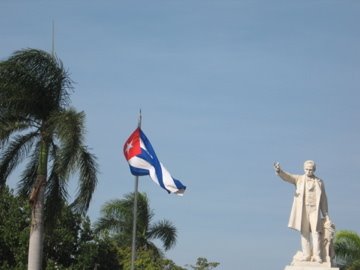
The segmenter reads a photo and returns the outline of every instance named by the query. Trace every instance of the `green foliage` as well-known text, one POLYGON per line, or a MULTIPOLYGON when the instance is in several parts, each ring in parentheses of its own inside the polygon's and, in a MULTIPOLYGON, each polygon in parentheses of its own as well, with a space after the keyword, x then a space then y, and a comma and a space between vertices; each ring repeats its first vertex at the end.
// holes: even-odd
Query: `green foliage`
POLYGON ((91 225, 89 218, 81 215, 73 211, 71 207, 66 206, 59 217, 53 230, 49 231, 46 235, 44 251, 47 259, 46 261, 47 265, 46 269, 66 269, 93 270, 96 265, 97 270, 107 270, 105 269, 121 270, 118 260, 116 247, 109 238, 100 239, 92 232, 91 225))
POLYGON ((122 270, 118 258, 118 254, 117 249, 113 242, 109 239, 102 239, 94 238, 92 241, 84 242, 80 244, 79 250, 79 254, 76 259, 76 263, 74 264, 73 269, 80 269, 91 270, 95 269, 95 265, 97 270, 105 270, 109 269, 118 270, 122 270))
POLYGON ((195 266, 191 265, 190 264, 191 269, 198 270, 210 270, 215 268, 221 263, 215 262, 208 262, 208 260, 207 259, 203 257, 199 257, 197 260, 196 264, 195 266))
MULTIPOLYGON (((47 228, 45 235, 44 252, 44 265, 43 269, 52 270, 109 270, 107 269, 117 270, 130 269, 131 257, 131 252, 130 245, 127 247, 118 242, 114 235, 110 235, 105 232, 98 235, 93 231, 89 218, 73 211, 72 208, 65 204, 51 229, 47 228)), ((0 270, 21 270, 26 269, 29 226, 29 218, 30 208, 26 200, 10 191, 6 185, 0 191, 0 270)), ((136 263, 137 269, 160 270, 185 270, 185 268, 180 267, 170 260, 158 255, 154 249, 139 248, 136 263)))
POLYGON ((338 265, 341 269, 348 270, 360 270, 360 236, 356 232, 345 230, 341 230, 336 233, 334 244, 335 254, 335 260, 338 265))
POLYGON ((181 267, 175 264, 172 260, 164 258, 163 260, 163 264, 162 269, 165 270, 186 270, 186 268, 181 267))
POLYGON ((26 268, 29 225, 29 221, 30 209, 27 202, 18 196, 16 196, 9 190, 7 186, 2 187, 4 188, 0 188, 0 269, 24 269, 26 268))
POLYGON ((68 267, 74 263, 77 250, 79 245, 80 237, 79 237, 82 233, 82 219, 81 215, 72 212, 71 208, 66 206, 62 208, 62 210, 53 228, 51 229, 47 229, 45 237, 45 245, 44 249, 45 253, 45 260, 47 257, 49 261, 55 262, 59 265, 66 267, 68 267))
MULTIPOLYGON (((160 268, 159 267, 159 261, 160 261, 158 256, 153 256, 154 252, 150 250, 147 251, 142 249, 138 249, 137 251, 135 264, 135 268, 138 269, 144 269, 149 270, 162 269, 160 268)), ((123 248, 119 248, 119 256, 124 270, 130 270, 131 268, 131 248, 127 247, 121 247, 123 248)))
MULTIPOLYGON (((135 263, 135 269, 148 270, 186 270, 186 269, 178 266, 172 261, 168 259, 162 257, 158 257, 154 250, 138 249, 137 251, 135 263)), ((119 249, 119 257, 122 264, 124 270, 131 270, 131 249, 127 247, 123 247, 119 249)))

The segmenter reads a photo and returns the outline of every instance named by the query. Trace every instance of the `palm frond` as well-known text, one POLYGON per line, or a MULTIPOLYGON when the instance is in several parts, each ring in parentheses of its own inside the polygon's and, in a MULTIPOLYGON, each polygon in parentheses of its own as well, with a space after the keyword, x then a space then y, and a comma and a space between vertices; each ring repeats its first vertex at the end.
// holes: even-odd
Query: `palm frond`
POLYGON ((0 114, 0 146, 3 147, 8 141, 11 135, 25 130, 31 127, 32 123, 26 119, 22 119, 17 116, 10 115, 6 114, 2 114, 1 116, 0 114))
POLYGON ((126 225, 124 221, 112 216, 106 216, 99 218, 97 222, 94 224, 95 232, 106 231, 107 231, 114 235, 123 233, 127 226, 126 225))
POLYGON ((163 243, 164 248, 165 250, 169 250, 171 248, 176 244, 176 240, 177 236, 176 228, 171 222, 166 220, 162 220, 152 225, 149 231, 149 238, 154 239, 160 239, 163 243))
MULTIPOLYGON (((50 174, 49 173, 47 188, 46 193, 46 197, 53 196, 55 201, 57 200, 66 201, 68 197, 67 186, 67 178, 57 172, 59 171, 57 170, 59 166, 57 164, 62 161, 59 161, 58 151, 59 153, 59 147, 56 145, 52 143, 50 149, 50 153, 49 158, 51 165, 52 163, 50 174)), ((48 199, 52 200, 53 199, 49 198, 48 199)))
POLYGON ((58 175, 59 179, 67 180, 69 176, 77 170, 79 170, 80 175, 79 180, 78 192, 72 205, 76 211, 82 213, 88 209, 91 198, 97 183, 97 168, 96 157, 89 152, 83 144, 84 122, 85 114, 82 112, 79 113, 72 109, 58 111, 51 115, 48 120, 48 130, 54 135, 54 139, 59 143, 58 150, 55 155, 51 155, 54 161, 54 172, 58 175))
POLYGON ((76 167, 79 156, 82 146, 83 142, 84 118, 84 112, 78 113, 73 109, 58 112, 52 115, 51 116, 48 121, 49 126, 49 130, 53 131, 55 136, 58 140, 60 144, 59 149, 60 149, 57 154, 57 159, 58 161, 56 165, 57 174, 64 178, 68 178, 69 174, 71 174, 76 167))
POLYGON ((137 224, 138 228, 137 230, 142 234, 146 234, 148 231, 154 215, 154 213, 150 208, 149 201, 147 195, 144 193, 139 193, 137 208, 137 220, 138 220, 137 224))
POLYGON ((33 143, 33 141, 38 136, 37 132, 32 132, 27 134, 15 136, 11 142, 9 142, 8 146, 3 152, 2 158, 0 160, 0 186, 4 184, 6 180, 9 175, 13 170, 23 159, 27 154, 33 143))
POLYGON ((47 118, 53 110, 57 110, 69 104, 68 92, 72 87, 72 82, 69 77, 68 73, 64 68, 62 63, 59 59, 44 51, 32 49, 26 49, 15 52, 8 60, 1 63, 0 68, 0 95, 1 105, 10 110, 42 119, 47 118))
POLYGON ((132 226, 132 208, 127 205, 127 200, 115 199, 117 200, 112 200, 104 204, 101 209, 101 216, 95 224, 94 226, 96 232, 107 232, 114 236, 118 242, 126 242, 126 244, 129 244, 131 240, 132 226))
MULTIPOLYGON (((97 231, 103 230, 107 230, 115 234, 132 235, 133 217, 134 194, 130 193, 125 195, 124 199, 112 200, 104 204, 104 205, 101 209, 101 216, 102 216, 96 224, 97 231)), ((146 215, 142 214, 143 210, 148 208, 146 195, 142 193, 139 193, 138 200, 138 214, 138 222, 137 227, 138 235, 141 235, 144 230, 148 225, 142 225, 149 219, 143 220, 141 219, 146 215), (146 207, 140 206, 146 204, 146 207)))
POLYGON ((41 115, 45 108, 43 101, 45 97, 44 95, 44 91, 41 91, 42 87, 36 79, 30 72, 33 72, 20 63, 9 60, 0 67, 0 81, 1 105, 10 113, 19 115, 20 117, 37 116, 41 115))
POLYGON ((46 191, 45 198, 46 196, 45 207, 45 223, 48 230, 52 229, 56 223, 57 218, 61 215, 61 210, 64 206, 64 203, 68 197, 66 180, 62 179, 56 174, 55 170, 52 170, 48 179, 46 187, 46 191))
POLYGON ((98 166, 96 162, 96 157, 88 151, 86 147, 82 146, 80 149, 78 157, 78 164, 80 176, 79 177, 79 183, 77 196, 72 205, 77 211, 81 213, 85 212, 88 208, 94 191, 97 184, 97 168, 98 166))
POLYGON ((22 196, 29 197, 31 190, 33 187, 36 180, 37 170, 39 161, 40 141, 38 141, 35 145, 29 160, 25 169, 23 172, 17 188, 18 189, 18 193, 22 196))
POLYGON ((104 204, 102 208, 101 209, 101 215, 104 216, 119 219, 121 220, 132 216, 132 206, 130 201, 126 199, 114 199, 116 200, 111 200, 104 204))
POLYGON ((53 100, 57 104, 65 106, 68 104, 68 92, 72 87, 72 82, 67 71, 64 68, 63 64, 60 59, 44 51, 35 49, 26 49, 17 51, 8 59, 8 63, 9 62, 15 63, 24 67, 34 78, 41 85, 43 89, 50 90, 42 94, 47 94, 47 100, 53 100))
MULTIPOLYGON (((153 211, 150 208, 149 204, 149 200, 146 194, 147 193, 138 193, 137 202, 137 232, 139 235, 144 234, 148 231, 149 226, 154 215, 153 211)), ((124 199, 120 200, 122 201, 122 207, 124 208, 123 212, 125 212, 125 210, 128 215, 128 218, 132 225, 133 219, 133 214, 134 202, 135 198, 134 197, 134 193, 129 193, 125 195, 124 199)))

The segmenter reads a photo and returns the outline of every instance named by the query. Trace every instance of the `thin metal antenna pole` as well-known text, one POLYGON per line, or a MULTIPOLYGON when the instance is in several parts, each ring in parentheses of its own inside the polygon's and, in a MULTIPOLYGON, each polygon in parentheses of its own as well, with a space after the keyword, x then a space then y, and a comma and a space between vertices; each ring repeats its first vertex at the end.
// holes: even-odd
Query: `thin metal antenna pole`
MULTIPOLYGON (((138 192, 138 188, 139 176, 135 176, 135 185, 134 198, 133 217, 133 224, 132 241, 131 266, 131 270, 134 270, 135 265, 136 253, 136 237, 137 217, 137 210, 138 192)), ((140 110, 138 123, 138 127, 141 128, 141 123, 142 119, 141 110, 140 110)))
POLYGON ((52 22, 52 55, 54 58, 55 52, 55 32, 54 19, 52 22))

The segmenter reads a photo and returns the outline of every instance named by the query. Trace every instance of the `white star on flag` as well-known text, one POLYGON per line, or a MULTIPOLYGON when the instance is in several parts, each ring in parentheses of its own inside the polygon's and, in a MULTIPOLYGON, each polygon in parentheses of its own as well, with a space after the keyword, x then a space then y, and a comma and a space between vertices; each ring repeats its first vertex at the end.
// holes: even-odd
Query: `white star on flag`
POLYGON ((132 141, 128 143, 127 142, 126 148, 126 152, 129 153, 130 149, 133 148, 133 143, 132 145, 133 141, 132 141))

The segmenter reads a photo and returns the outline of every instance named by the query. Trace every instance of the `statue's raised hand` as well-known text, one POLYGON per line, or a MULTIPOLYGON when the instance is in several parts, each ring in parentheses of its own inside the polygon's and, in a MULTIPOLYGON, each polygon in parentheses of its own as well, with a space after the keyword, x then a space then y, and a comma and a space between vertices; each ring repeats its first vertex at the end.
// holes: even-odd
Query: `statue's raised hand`
POLYGON ((274 164, 274 168, 276 173, 279 173, 281 169, 280 167, 280 163, 279 162, 275 162, 274 164))

